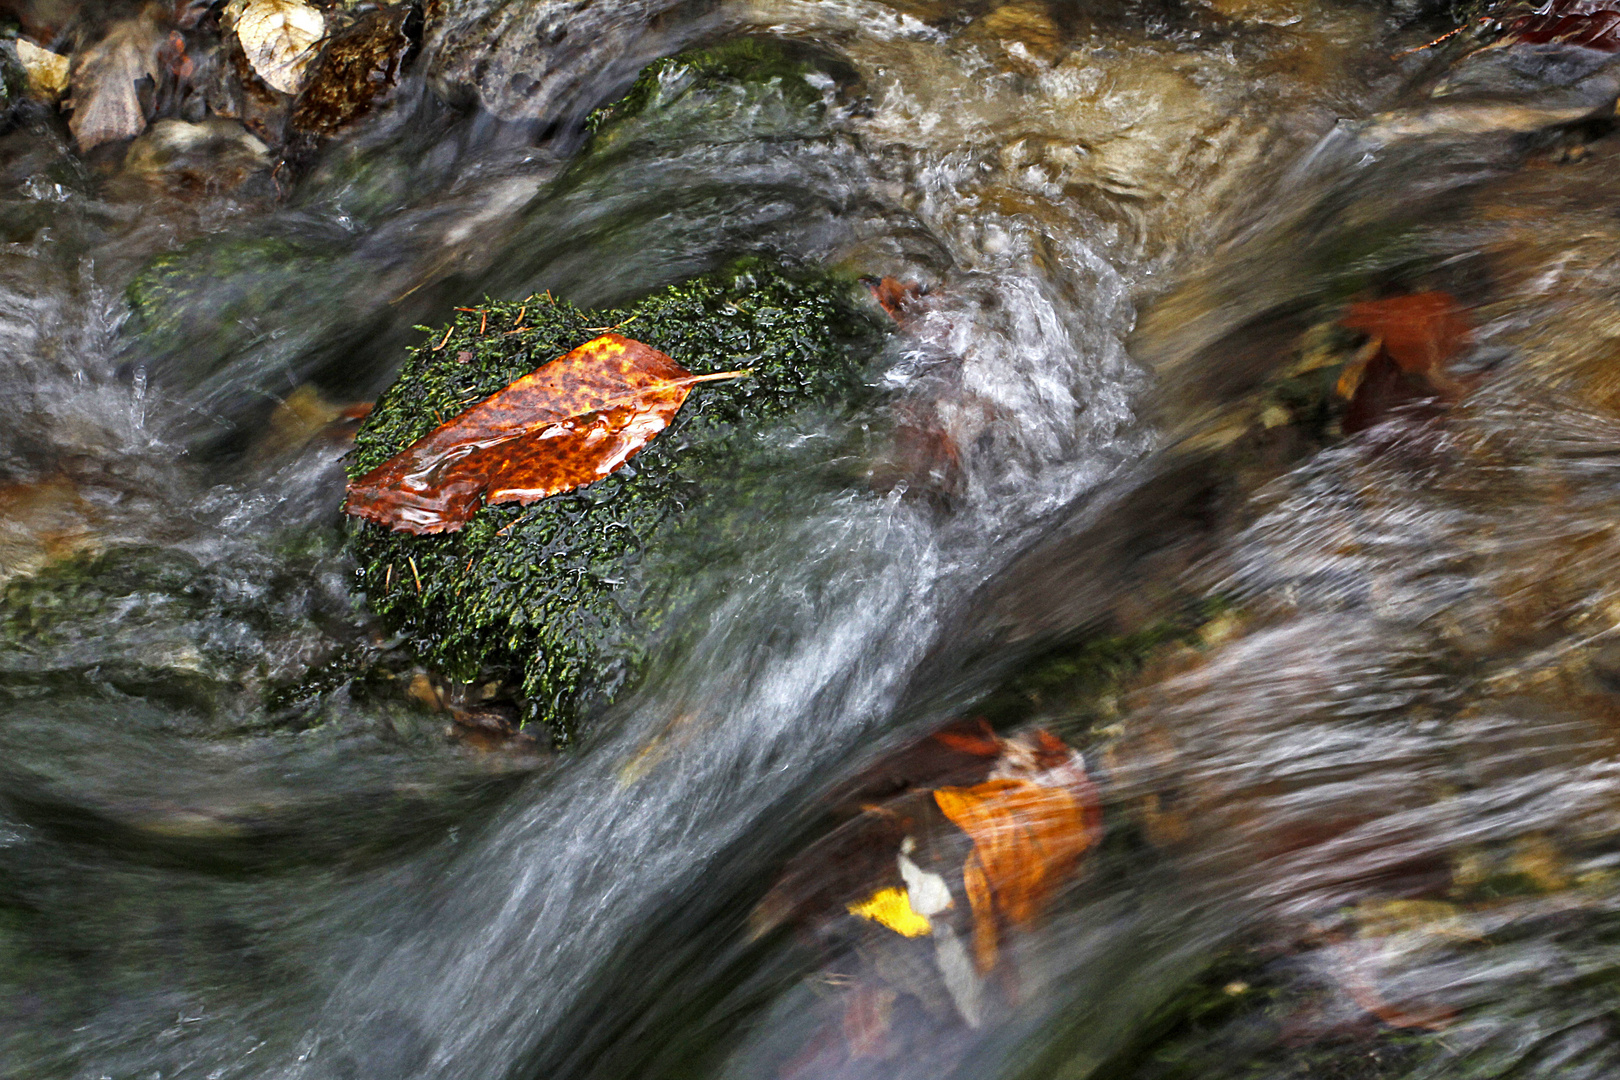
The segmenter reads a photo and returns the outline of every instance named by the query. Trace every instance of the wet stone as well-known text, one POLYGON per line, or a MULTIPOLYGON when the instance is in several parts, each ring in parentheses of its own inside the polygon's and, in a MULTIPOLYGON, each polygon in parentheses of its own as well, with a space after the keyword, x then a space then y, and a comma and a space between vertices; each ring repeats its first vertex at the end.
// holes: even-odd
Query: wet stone
POLYGON ((367 114, 393 91, 420 42, 421 13, 412 3, 379 6, 359 15, 353 22, 331 34, 311 65, 307 82, 294 103, 290 119, 291 128, 302 136, 318 138, 329 137, 367 114))
POLYGON ((33 576, 11 582, 0 601, 0 698, 14 701, 58 694, 127 696, 161 701, 186 713, 199 733, 222 733, 300 724, 323 694, 363 673, 377 652, 353 614, 347 597, 332 587, 336 575, 314 572, 306 583, 292 570, 249 557, 209 565, 178 551, 140 546, 124 546, 55 562, 33 576))

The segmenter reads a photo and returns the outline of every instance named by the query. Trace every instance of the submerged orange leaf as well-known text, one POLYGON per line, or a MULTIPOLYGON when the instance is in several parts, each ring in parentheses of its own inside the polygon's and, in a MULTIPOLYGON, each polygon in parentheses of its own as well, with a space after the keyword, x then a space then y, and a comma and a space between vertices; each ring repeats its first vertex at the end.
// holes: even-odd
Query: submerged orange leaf
POLYGON ((963 868, 964 883, 974 918, 974 949, 976 965, 983 971, 993 966, 997 956, 998 916, 1014 926, 1034 919, 1097 837, 1097 808, 1090 798, 1089 784, 1085 790, 1041 785, 1023 778, 997 778, 969 787, 944 787, 933 792, 940 811, 973 840, 973 851, 963 868))
POLYGON ((1342 319, 1342 324, 1349 329, 1361 331, 1382 340, 1384 352, 1406 373, 1429 374, 1460 351, 1469 338, 1471 327, 1464 310, 1450 294, 1437 290, 1351 304, 1342 319))
POLYGON ((868 278, 862 280, 872 297, 887 314, 897 322, 905 322, 908 316, 908 309, 922 294, 922 287, 914 282, 902 282, 892 277, 884 277, 880 279, 868 278))
POLYGON ((673 420, 694 383, 738 376, 737 371, 694 377, 668 356, 640 342, 608 332, 545 365, 440 426, 370 472, 349 483, 345 512, 416 535, 459 530, 486 499, 490 503, 528 503, 590 483, 614 472, 673 420))
POLYGON ((1342 371, 1336 391, 1351 402, 1340 424, 1347 435, 1375 426, 1402 412, 1417 420, 1438 417, 1443 407, 1459 400, 1473 387, 1470 380, 1457 378, 1449 372, 1446 365, 1468 346, 1472 329, 1466 310, 1447 292, 1429 291, 1351 304, 1340 321, 1345 327, 1366 333, 1370 339, 1342 371))

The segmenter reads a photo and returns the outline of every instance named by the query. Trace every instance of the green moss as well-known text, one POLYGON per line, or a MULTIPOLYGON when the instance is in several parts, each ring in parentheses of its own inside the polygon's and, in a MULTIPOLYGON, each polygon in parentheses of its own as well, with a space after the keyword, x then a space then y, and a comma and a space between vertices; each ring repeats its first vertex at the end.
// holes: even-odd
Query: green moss
POLYGON ((1059 733, 1072 737, 1083 737, 1095 725, 1112 720, 1112 697, 1166 647, 1201 644, 1200 632, 1212 619, 1231 609, 1228 600, 1215 596, 1186 602, 1182 608, 1131 632, 1090 634, 1049 648, 1030 659, 980 704, 978 710, 998 728, 1015 726, 1036 718, 1059 733))
POLYGON ((571 740, 583 715, 613 697, 640 667, 649 637, 700 570, 708 570, 759 515, 761 504, 803 498, 804 492, 779 480, 796 462, 790 440, 769 438, 769 429, 813 404, 848 404, 860 395, 865 362, 881 333, 855 303, 852 283, 824 277, 798 278, 759 263, 747 263, 724 273, 669 287, 623 310, 585 311, 547 295, 465 311, 416 348, 358 436, 350 475, 367 471, 472 404, 611 327, 664 351, 695 373, 751 367, 752 377, 698 388, 669 427, 623 469, 598 483, 532 505, 484 507, 460 533, 420 538, 357 522, 350 540, 370 604, 433 667, 455 681, 496 678, 518 683, 527 721, 541 722, 559 744, 571 740))

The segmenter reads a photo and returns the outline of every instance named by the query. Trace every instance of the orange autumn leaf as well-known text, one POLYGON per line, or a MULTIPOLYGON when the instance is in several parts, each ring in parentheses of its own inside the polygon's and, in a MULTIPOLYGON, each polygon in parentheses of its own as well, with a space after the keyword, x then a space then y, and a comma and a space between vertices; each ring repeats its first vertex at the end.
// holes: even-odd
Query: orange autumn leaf
POLYGON ((902 282, 892 277, 884 277, 880 279, 868 278, 862 280, 872 297, 887 314, 897 322, 905 322, 908 316, 908 309, 922 294, 922 287, 914 282, 902 282))
POLYGON ((1436 372, 1440 365, 1458 353, 1468 340, 1472 330, 1465 311, 1450 294, 1437 290, 1351 304, 1341 321, 1344 326, 1382 340, 1383 350, 1404 372, 1423 375, 1436 372))
POLYGON ((523 377, 449 421, 348 485, 345 512, 415 535, 460 530, 483 502, 526 504, 588 484, 614 472, 672 421, 694 384, 741 375, 736 371, 694 377, 668 356, 642 343, 608 332, 523 377))
POLYGON ((972 721, 954 723, 934 733, 932 739, 945 746, 963 753, 985 758, 995 758, 1003 752, 1003 742, 983 718, 976 718, 972 721))
POLYGON ((1036 917, 1098 836, 1099 812, 1089 788, 1045 786, 1022 778, 997 778, 969 787, 944 787, 934 791, 934 800, 943 814, 973 840, 973 850, 963 868, 964 884, 973 914, 975 963, 983 971, 993 966, 997 958, 998 918, 1016 926, 1036 917))

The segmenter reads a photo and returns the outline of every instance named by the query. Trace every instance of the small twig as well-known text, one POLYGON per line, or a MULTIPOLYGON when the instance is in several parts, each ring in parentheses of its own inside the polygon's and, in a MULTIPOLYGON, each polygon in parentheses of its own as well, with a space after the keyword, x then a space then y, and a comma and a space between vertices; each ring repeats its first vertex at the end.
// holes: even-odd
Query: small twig
POLYGON ((394 570, 394 565, 390 562, 386 567, 385 576, 385 593, 391 590, 392 581, 394 570))
POLYGON ((443 338, 433 351, 441 351, 448 342, 453 333, 455 328, 453 323, 447 330, 443 338))
POLYGON ((599 333, 615 331, 639 318, 639 312, 613 326, 601 327, 585 327, 584 330, 588 332, 599 333))
POLYGON ((408 556, 408 560, 412 570, 418 594, 423 591, 419 572, 413 556, 408 556))
POLYGON ((435 275, 455 261, 456 257, 455 253, 451 253, 433 267, 414 285, 390 301, 391 305, 398 304, 416 292, 435 280, 435 275))
MULTIPOLYGON (((1469 28, 1465 25, 1455 28, 1424 44, 1403 50, 1391 55, 1391 59, 1395 59, 1433 48, 1443 43, 1456 35, 1469 28)), ((1479 21, 1489 23, 1490 19, 1482 17, 1479 21)))
POLYGON ((481 336, 485 333, 487 326, 488 314, 487 310, 481 313, 481 319, 479 331, 479 335, 481 336))

